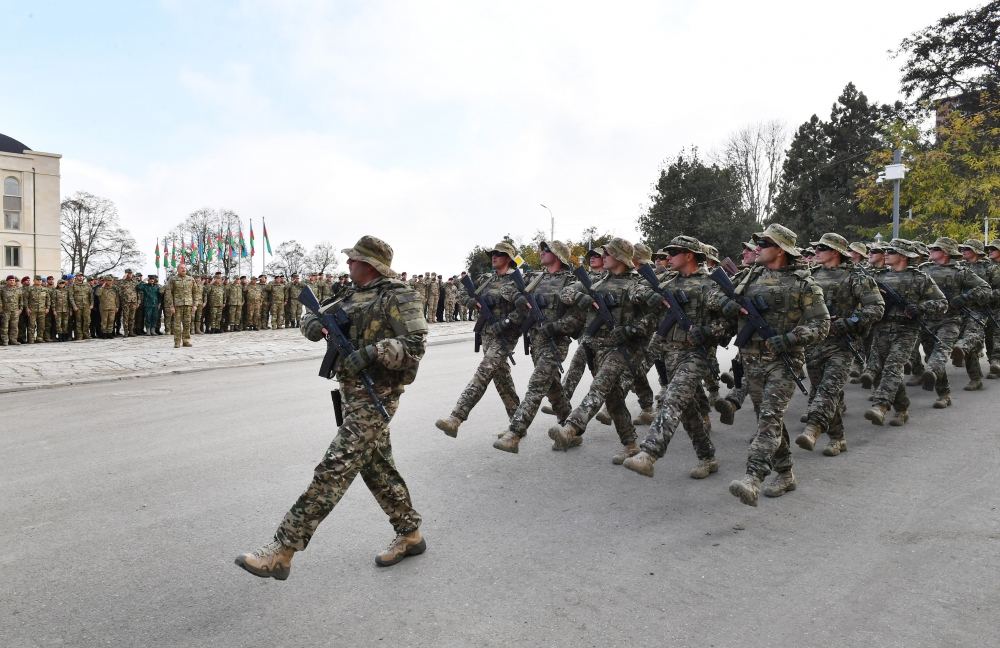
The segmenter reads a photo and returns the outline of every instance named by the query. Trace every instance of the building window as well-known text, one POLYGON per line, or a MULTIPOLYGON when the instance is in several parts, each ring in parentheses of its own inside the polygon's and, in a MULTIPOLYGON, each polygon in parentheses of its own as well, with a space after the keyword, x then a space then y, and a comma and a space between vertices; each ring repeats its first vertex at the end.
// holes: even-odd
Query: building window
POLYGON ((7 267, 21 267, 21 248, 17 245, 8 245, 4 247, 4 265, 7 267))
POLYGON ((4 178, 3 194, 4 229, 11 230, 21 230, 21 219, 22 203, 20 183, 17 178, 11 176, 4 178))

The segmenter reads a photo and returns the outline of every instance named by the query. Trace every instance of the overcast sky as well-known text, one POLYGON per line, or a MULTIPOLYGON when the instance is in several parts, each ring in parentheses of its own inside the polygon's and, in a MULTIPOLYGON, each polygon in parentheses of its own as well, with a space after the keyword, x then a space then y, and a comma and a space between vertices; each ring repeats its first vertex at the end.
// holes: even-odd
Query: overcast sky
POLYGON ((0 130, 37 150, 62 154, 62 194, 85 190, 113 200, 151 265, 154 241, 198 207, 227 207, 253 221, 259 242, 261 217, 266 217, 272 245, 291 238, 309 246, 324 239, 343 249, 368 232, 394 246, 396 271, 457 273, 472 245, 492 245, 506 233, 525 239, 550 226, 547 204, 555 216, 555 238, 573 238, 591 224, 635 241, 637 218, 645 209, 660 167, 684 146, 697 145, 705 154, 719 147, 730 132, 749 123, 778 118, 792 130, 815 113, 825 118, 844 85, 851 80, 874 101, 898 99, 898 62, 887 53, 905 36, 951 11, 959 13, 981 3, 916 0, 909 2, 568 2, 380 1, 338 2, 165 0, 157 2, 79 2, 3 3, 5 89, 0 130))

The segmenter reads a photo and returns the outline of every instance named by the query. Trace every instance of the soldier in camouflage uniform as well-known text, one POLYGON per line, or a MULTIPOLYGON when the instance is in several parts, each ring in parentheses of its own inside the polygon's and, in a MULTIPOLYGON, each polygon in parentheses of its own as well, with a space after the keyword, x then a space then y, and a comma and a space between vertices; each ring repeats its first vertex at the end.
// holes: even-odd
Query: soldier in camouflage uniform
POLYGON ((509 417, 513 417, 520 403, 512 380, 508 358, 520 335, 520 326, 525 316, 524 311, 516 308, 527 303, 526 298, 519 294, 510 275, 517 252, 510 243, 503 241, 485 252, 490 256, 494 272, 487 276, 477 288, 477 298, 466 295, 462 301, 479 309, 484 300, 498 321, 485 324, 481 331, 483 356, 472 378, 459 397, 450 415, 436 421, 435 425, 449 436, 456 437, 459 426, 467 419, 471 411, 483 396, 491 381, 494 385, 509 417))
POLYGON ((70 333, 70 316, 69 289, 65 280, 59 279, 56 289, 51 292, 52 306, 56 336, 57 341, 68 341, 70 333))
MULTIPOLYGON (((731 426, 735 419, 735 412, 741 408, 749 392, 748 382, 744 376, 739 385, 733 386, 724 398, 718 399, 713 403, 714 408, 720 413, 720 422, 731 426)), ((734 285, 739 285, 756 262, 758 252, 756 243, 752 241, 742 242, 741 271, 732 278, 734 285)), ((738 354, 733 361, 734 371, 741 366, 741 360, 738 354)))
POLYGON ((222 332, 221 327, 223 308, 224 310, 226 288, 222 283, 222 279, 221 275, 217 274, 213 278, 212 283, 205 289, 205 306, 207 310, 206 320, 208 321, 208 332, 217 334, 222 332))
POLYGON ((885 303, 873 280, 848 261, 850 253, 846 239, 835 233, 826 233, 813 244, 820 265, 812 269, 812 278, 820 286, 831 320, 829 336, 806 349, 806 364, 810 382, 810 395, 805 430, 794 440, 799 447, 812 451, 818 439, 825 431, 830 439, 822 454, 835 457, 847 449, 842 418, 845 386, 851 365, 855 358, 851 347, 861 352, 863 335, 884 313, 885 303))
POLYGON ((258 284, 257 277, 251 276, 245 292, 247 319, 245 323, 247 330, 259 330, 260 326, 261 306, 263 295, 263 288, 258 284))
POLYGON ((608 272, 592 285, 594 293, 603 297, 613 315, 615 324, 613 328, 598 322, 595 302, 578 281, 566 289, 567 298, 588 312, 585 338, 581 343, 592 361, 591 370, 594 376, 589 392, 562 424, 550 428, 549 435, 554 443, 553 448, 565 450, 581 445, 583 432, 604 403, 618 433, 622 447, 612 458, 612 464, 621 465, 626 458, 639 452, 634 424, 625 404, 626 392, 621 378, 634 370, 645 351, 645 342, 648 338, 648 322, 644 321, 645 304, 640 303, 638 276, 634 271, 633 261, 634 249, 632 243, 620 238, 614 238, 602 248, 603 266, 608 272))
POLYGON ((36 275, 29 291, 29 325, 27 333, 27 339, 29 343, 44 342, 46 319, 51 310, 51 299, 49 290, 42 284, 41 277, 36 275))
MULTIPOLYGON (((918 386, 922 384, 922 378, 925 371, 924 359, 930 352, 931 348, 930 341, 918 338, 918 342, 914 346, 910 359, 904 366, 904 374, 912 373, 911 379, 904 384, 907 386, 918 386)), ((911 245, 918 255, 915 259, 911 260, 910 265, 918 268, 929 261, 929 251, 926 245, 917 240, 911 240, 911 245)))
POLYGON ((960 332, 965 309, 973 309, 987 306, 992 296, 990 285, 966 267, 954 263, 954 258, 960 256, 957 242, 947 237, 940 237, 929 246, 931 262, 920 267, 937 285, 949 302, 949 308, 942 318, 929 321, 928 328, 937 336, 937 340, 922 332, 925 344, 931 350, 927 358, 927 369, 922 377, 923 388, 928 391, 935 391, 938 397, 934 404, 935 408, 942 409, 951 405, 951 393, 946 367, 960 332))
MULTIPOLYGON (((270 298, 270 284, 267 283, 267 274, 263 274, 259 276, 258 284, 261 290, 261 299, 259 321, 259 326, 261 330, 269 330, 270 298)), ((319 293, 316 293, 318 300, 319 298, 319 293)), ((322 287, 322 282, 318 285, 322 287)), ((321 303, 324 300, 320 299, 321 303)))
POLYGON ((444 287, 445 294, 444 315, 444 321, 451 322, 456 320, 455 314, 456 304, 459 292, 458 286, 453 275, 446 283, 444 287))
MULTIPOLYGON (((243 287, 240 282, 246 278, 241 276, 240 279, 233 282, 226 286, 225 297, 225 304, 228 324, 227 325, 227 330, 232 331, 237 331, 242 330, 243 287)), ((283 319, 283 313, 280 318, 283 319)))
MULTIPOLYGON (((160 311, 164 329, 164 332, 170 334, 173 330, 173 316, 167 308, 165 301, 165 296, 166 284, 159 286, 159 299, 160 311)), ((167 276, 167 282, 169 282, 174 276, 172 273, 167 276)), ((159 331, 159 326, 157 326, 157 331, 159 331)))
MULTIPOLYGON (((794 371, 804 364, 804 348, 827 336, 830 322, 822 291, 807 270, 796 266, 795 261, 800 255, 794 232, 778 224, 773 224, 753 237, 758 247, 758 265, 752 268, 736 287, 737 293, 749 300, 766 304, 761 315, 777 334, 765 340, 756 332, 740 350, 750 397, 759 413, 756 434, 751 442, 745 477, 730 484, 729 491, 747 505, 756 506, 762 481, 771 470, 777 473, 775 479, 763 490, 766 496, 777 497, 796 488, 787 430, 783 422, 785 411, 796 387, 789 369, 782 359, 782 353, 790 359, 794 371)), ((728 319, 738 319, 738 330, 748 323, 738 302, 727 299, 723 303, 723 313, 728 319)))
MULTIPOLYGON (((718 471, 719 465, 704 415, 708 405, 702 384, 711 368, 708 351, 715 348, 713 343, 726 333, 727 326, 720 313, 717 287, 704 266, 705 248, 696 238, 678 235, 664 248, 673 272, 659 285, 664 289, 687 298, 682 306, 691 325, 687 331, 676 321, 666 330, 657 330, 649 344, 650 354, 663 361, 667 378, 658 398, 658 408, 648 434, 641 445, 642 451, 624 460, 625 468, 652 478, 656 460, 663 457, 677 427, 682 424, 690 437, 699 461, 689 474, 692 478, 703 479, 718 471)), ((659 317, 671 315, 666 303, 660 295, 644 287, 643 292, 652 306, 660 310, 659 317)))
POLYGON ((427 305, 428 319, 429 323, 437 323, 436 315, 438 308, 440 289, 440 282, 436 273, 431 273, 430 279, 426 284, 427 305))
POLYGON ((299 294, 304 286, 301 282, 298 274, 294 272, 291 276, 291 281, 286 287, 287 294, 286 297, 286 327, 298 327, 300 324, 300 319, 302 306, 298 299, 299 294))
POLYGON ((274 329, 280 329, 284 328, 284 311, 287 298, 287 286, 285 283, 283 275, 277 275, 275 279, 269 286, 267 293, 270 306, 270 320, 274 329))
MULTIPOLYGON (((653 364, 645 350, 651 340, 647 335, 647 339, 643 341, 643 351, 637 358, 639 364, 633 371, 622 377, 628 382, 624 385, 627 394, 629 384, 637 397, 641 412, 633 420, 633 425, 649 425, 653 420, 655 414, 654 405, 655 396, 648 380, 648 371, 653 364)), ((652 250, 644 244, 638 243, 634 245, 633 265, 637 270, 643 265, 652 265, 652 250)), ((611 423, 610 418, 605 424, 611 423)), ((652 336, 652 330, 648 334, 652 336)))
POLYGON ((4 347, 10 344, 17 345, 21 344, 17 338, 18 319, 24 308, 23 293, 14 275, 8 275, 3 286, 0 290, 0 342, 4 347))
POLYGON ((919 256, 912 243, 902 239, 894 239, 883 249, 886 269, 874 275, 877 282, 895 290, 907 303, 903 306, 886 297, 885 312, 882 319, 874 325, 871 353, 867 372, 876 366, 882 375, 873 395, 873 405, 863 416, 876 425, 882 425, 890 408, 895 408, 896 414, 889 425, 902 426, 908 419, 909 401, 902 378, 904 366, 918 340, 920 318, 941 316, 947 310, 947 300, 932 278, 909 264, 919 256))
MULTIPOLYGON (((992 379, 1000 378, 1000 331, 993 324, 986 328, 985 341, 987 356, 990 368, 987 378, 992 379)), ((994 239, 984 248, 990 260, 995 266, 1000 264, 1000 239, 994 239)), ((1000 292, 994 290, 992 309, 993 317, 1000 322, 1000 292)))
MULTIPOLYGON (((426 347, 427 325, 415 292, 405 284, 394 279, 395 273, 390 269, 392 250, 385 242, 370 236, 363 236, 353 248, 344 250, 356 288, 341 303, 351 322, 349 333, 355 352, 338 360, 334 366, 343 399, 344 420, 323 459, 316 468, 312 482, 287 513, 276 531, 273 541, 257 550, 237 557, 236 563, 254 575, 284 580, 288 577, 294 552, 305 550, 318 526, 333 509, 359 473, 392 524, 397 535, 387 549, 375 558, 376 565, 388 566, 424 551, 426 544, 420 532, 421 516, 412 506, 409 491, 393 460, 388 423, 377 410, 359 377, 363 371, 372 379, 375 391, 390 417, 395 413, 405 386, 413 382, 426 347)), ((323 337, 321 323, 310 312, 302 320, 302 331, 309 340, 320 341, 323 337)))
POLYGON ((193 294, 194 302, 192 312, 192 334, 200 334, 204 333, 204 327, 203 323, 204 313, 204 304, 205 298, 204 294, 206 286, 206 277, 196 277, 193 294))
MULTIPOLYGON (((567 400, 571 399, 582 376, 587 367, 587 358, 586 351, 583 345, 583 340, 580 340, 575 351, 570 364, 563 377, 562 387, 564 396, 567 400)), ((586 252, 586 261, 589 267, 589 272, 592 283, 597 281, 603 274, 603 256, 598 250, 592 249, 586 252)), ((543 412, 550 414, 555 413, 549 408, 542 408, 543 412)))
POLYGON ((97 290, 97 297, 99 301, 101 319, 100 320, 100 334, 102 338, 109 339, 114 338, 114 325, 116 314, 119 308, 119 294, 117 288, 114 284, 114 279, 110 274, 103 278, 102 284, 97 290))
POLYGON ((571 268, 570 251, 567 245, 559 241, 543 241, 540 245, 540 262, 545 269, 525 287, 534 297, 543 313, 527 333, 530 340, 530 350, 534 366, 525 395, 510 420, 508 428, 493 445, 496 449, 517 454, 519 444, 536 415, 543 396, 547 397, 561 421, 571 412, 570 402, 563 396, 560 380, 561 364, 566 358, 571 336, 577 335, 585 319, 585 313, 572 302, 566 303, 563 298, 564 289, 575 281, 571 268))
POLYGON ((119 298, 121 305, 121 319, 124 337, 129 337, 133 335, 135 330, 136 312, 138 305, 138 301, 137 286, 139 282, 137 278, 135 278, 131 269, 126 269, 124 278, 117 282, 117 288, 119 292, 119 298))
POLYGON ((981 303, 979 308, 970 311, 963 319, 960 336, 952 351, 952 359, 955 366, 965 366, 970 382, 963 388, 967 391, 975 391, 983 388, 982 380, 983 376, 979 358, 984 348, 986 328, 994 326, 989 318, 997 302, 996 296, 1000 293, 1000 266, 985 258, 985 250, 982 242, 975 239, 968 239, 958 248, 963 257, 965 266, 989 284, 991 294, 985 303, 981 303))
POLYGON ((426 287, 423 275, 418 274, 414 276, 411 286, 417 293, 420 298, 421 306, 426 317, 426 287))
POLYGON ((174 348, 179 348, 183 343, 183 347, 191 347, 191 333, 196 279, 187 274, 186 267, 182 262, 178 267, 176 276, 170 279, 164 289, 164 307, 172 317, 173 325, 174 348))

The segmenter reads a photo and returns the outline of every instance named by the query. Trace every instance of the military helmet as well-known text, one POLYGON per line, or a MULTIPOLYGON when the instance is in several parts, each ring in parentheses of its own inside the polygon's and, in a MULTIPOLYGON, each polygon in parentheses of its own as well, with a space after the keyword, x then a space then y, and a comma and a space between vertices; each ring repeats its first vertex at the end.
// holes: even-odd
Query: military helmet
POLYGON ((718 249, 714 246, 706 244, 703 244, 705 256, 707 259, 712 261, 716 263, 721 263, 719 257, 719 253, 718 249))
POLYGON ((958 249, 958 243, 954 239, 947 237, 939 237, 927 248, 939 248, 950 256, 960 256, 958 249))
POLYGON ((340 250, 349 258, 367 263, 383 276, 393 278, 397 275, 391 268, 391 263, 393 256, 393 250, 387 243, 373 236, 363 235, 353 247, 340 250))
POLYGON ((550 252, 554 255, 564 264, 569 267, 572 267, 571 256, 569 247, 563 242, 554 239, 550 241, 542 241, 540 245, 541 248, 550 252))
POLYGON ((672 248, 677 249, 683 249, 694 253, 698 260, 702 260, 705 256, 704 245, 695 238, 690 236, 681 235, 674 237, 663 250, 667 251, 672 248))
POLYGON ((836 251, 845 257, 850 257, 850 248, 846 239, 842 236, 833 232, 829 232, 823 234, 818 241, 814 241, 809 244, 812 246, 824 245, 836 251))
POLYGON ((792 256, 801 256, 802 252, 796 245, 797 240, 797 236, 794 232, 780 224, 771 224, 762 232, 753 234, 753 239, 756 243, 765 238, 770 240, 787 253, 792 256))
POLYGON ((494 252, 499 252, 507 255, 511 259, 517 256, 517 251, 511 243, 505 240, 501 241, 491 248, 484 251, 486 255, 491 258, 494 252))
POLYGON ((864 256, 867 256, 869 252, 869 248, 865 243, 858 241, 850 243, 848 247, 849 250, 855 252, 864 256))
POLYGON ((630 242, 622 238, 615 237, 600 248, 603 254, 613 258, 628 266, 632 266, 632 259, 634 255, 634 247, 630 242))
POLYGON ((984 255, 985 251, 983 242, 977 239, 966 239, 958 248, 960 252, 964 247, 971 250, 978 255, 984 255))
POLYGON ((903 256, 910 258, 917 258, 920 254, 912 242, 905 239, 895 238, 890 241, 883 249, 892 249, 894 250, 903 256))
POLYGON ((644 244, 640 243, 636 243, 633 247, 633 262, 643 264, 652 262, 652 250, 644 244))

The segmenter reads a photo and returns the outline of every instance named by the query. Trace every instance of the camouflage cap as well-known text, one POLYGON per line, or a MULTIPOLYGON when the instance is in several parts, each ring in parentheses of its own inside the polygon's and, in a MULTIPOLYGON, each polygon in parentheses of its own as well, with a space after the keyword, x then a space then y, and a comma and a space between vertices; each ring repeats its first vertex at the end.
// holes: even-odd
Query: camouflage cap
POLYGON ((812 246, 824 245, 840 253, 845 257, 850 257, 850 249, 847 240, 842 236, 833 232, 829 232, 823 234, 818 241, 814 241, 809 244, 812 246))
POLYGON ((658 259, 665 258, 669 256, 666 251, 666 248, 660 248, 654 252, 652 256, 654 259, 658 259))
POLYGON ((780 224, 771 224, 762 232, 753 234, 753 239, 756 243, 765 238, 773 242, 780 248, 792 256, 801 256, 802 252, 796 245, 797 240, 797 236, 794 232, 780 224))
POLYGON ((634 253, 634 247, 630 242, 622 238, 615 237, 600 248, 603 254, 614 258, 627 266, 631 266, 634 253))
POLYGON ((903 256, 910 258, 916 258, 920 255, 913 243, 905 239, 897 238, 891 240, 885 247, 884 249, 892 249, 894 250, 903 256))
POLYGON ((549 251, 553 254, 564 264, 569 267, 572 267, 571 256, 569 247, 563 242, 556 240, 552 240, 550 241, 543 241, 540 245, 541 248, 549 251))
POLYGON ((848 248, 849 250, 865 256, 869 253, 869 248, 865 243, 858 241, 849 244, 848 248))
POLYGON ((982 255, 985 254, 985 250, 983 242, 979 240, 975 239, 966 239, 959 247, 959 252, 964 248, 970 249, 978 255, 982 255))
POLYGON ((939 237, 927 248, 939 248, 950 256, 957 256, 961 254, 958 251, 958 243, 954 239, 947 237, 939 237))
POLYGON ((340 250, 349 258, 367 263, 382 275, 386 277, 395 277, 396 273, 390 268, 393 256, 393 250, 387 243, 373 236, 363 235, 353 247, 340 250))
POLYGON ((742 242, 742 246, 747 250, 752 252, 756 251, 756 244, 753 240, 749 241, 742 242))
POLYGON ((636 243, 633 247, 633 263, 650 263, 652 260, 652 249, 641 243, 636 243))
POLYGON ((504 240, 499 242, 494 246, 484 251, 488 257, 492 257, 494 252, 499 252, 505 254, 512 259, 517 256, 517 252, 513 245, 507 241, 504 240))
POLYGON ((984 247, 988 250, 989 248, 1000 250, 1000 239, 995 239, 991 241, 984 247))
POLYGON ((716 247, 711 245, 703 244, 705 256, 708 260, 714 261, 716 263, 721 263, 719 256, 719 252, 716 247))
POLYGON ((664 249, 668 250, 672 248, 677 249, 684 249, 694 253, 697 257, 704 258, 705 254, 704 245, 695 238, 690 236, 681 235, 673 238, 664 249))

